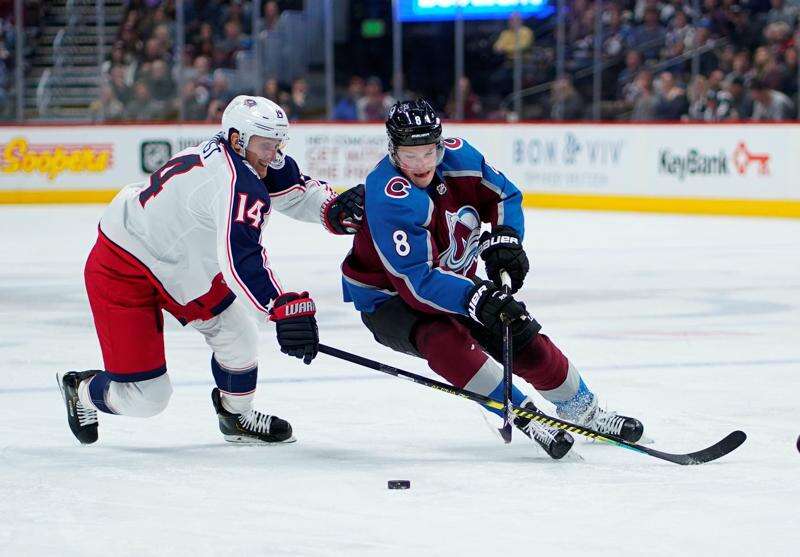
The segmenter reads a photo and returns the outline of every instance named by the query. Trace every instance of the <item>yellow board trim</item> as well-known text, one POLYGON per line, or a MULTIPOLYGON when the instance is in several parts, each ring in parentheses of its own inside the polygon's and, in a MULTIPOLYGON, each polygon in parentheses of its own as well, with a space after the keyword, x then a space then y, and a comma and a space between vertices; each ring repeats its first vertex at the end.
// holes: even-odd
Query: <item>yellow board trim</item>
POLYGON ((72 204, 95 203, 108 203, 117 194, 119 190, 28 190, 6 191, 0 190, 0 204, 72 204))
POLYGON ((569 209, 603 211, 625 211, 658 213, 724 215, 793 218, 800 218, 800 200, 738 199, 708 198, 664 197, 613 195, 530 193, 523 193, 523 206, 532 208, 549 209, 569 209))
MULTIPOLYGON (((527 192, 523 195, 523 206, 531 208, 660 213, 717 215, 792 218, 800 218, 800 200, 741 199, 637 196, 619 195, 567 194, 527 192)), ((58 204, 107 203, 115 196, 118 190, 16 190, 6 191, 0 190, 0 204, 58 204)))

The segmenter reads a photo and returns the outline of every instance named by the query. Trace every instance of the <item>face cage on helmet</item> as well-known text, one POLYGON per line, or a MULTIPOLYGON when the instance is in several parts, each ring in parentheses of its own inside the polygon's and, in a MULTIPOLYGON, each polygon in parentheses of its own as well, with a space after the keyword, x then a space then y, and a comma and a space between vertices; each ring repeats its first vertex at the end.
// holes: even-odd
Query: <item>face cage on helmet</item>
MULTIPOLYGON (((398 145, 395 145, 391 138, 388 139, 388 152, 390 161, 394 167, 403 170, 396 157, 398 145)), ((437 156, 436 164, 437 168, 443 159, 445 150, 442 137, 440 136, 436 142, 437 156)))

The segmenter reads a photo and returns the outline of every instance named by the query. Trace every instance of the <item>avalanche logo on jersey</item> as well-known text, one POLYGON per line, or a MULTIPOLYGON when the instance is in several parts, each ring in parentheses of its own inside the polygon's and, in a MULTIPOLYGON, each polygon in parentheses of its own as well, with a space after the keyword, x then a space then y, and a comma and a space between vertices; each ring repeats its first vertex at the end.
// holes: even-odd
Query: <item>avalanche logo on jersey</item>
POLYGON ((447 221, 450 244, 446 251, 442 253, 440 260, 449 270, 458 272, 469 269, 477 256, 481 223, 477 210, 470 206, 463 206, 456 212, 445 211, 445 216, 447 221))
POLYGON ((407 180, 399 176, 395 176, 389 180, 385 188, 386 195, 393 198, 403 198, 408 196, 411 186, 407 180))
POLYGON ((443 141, 445 147, 451 150, 457 150, 461 148, 464 142, 459 138, 453 137, 451 138, 445 138, 443 141))

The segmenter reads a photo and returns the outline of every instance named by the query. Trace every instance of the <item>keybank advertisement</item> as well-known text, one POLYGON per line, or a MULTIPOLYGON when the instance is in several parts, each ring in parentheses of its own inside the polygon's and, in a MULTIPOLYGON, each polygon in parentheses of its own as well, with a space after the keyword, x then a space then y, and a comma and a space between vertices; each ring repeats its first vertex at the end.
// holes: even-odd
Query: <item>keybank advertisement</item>
MULTIPOLYGON (((766 199, 800 199, 800 185, 791 177, 800 175, 800 158, 791 154, 800 152, 800 125, 624 125, 445 124, 445 135, 463 137, 484 153, 488 163, 504 173, 524 191, 546 193, 766 199)), ((116 190, 129 183, 141 181, 184 148, 198 144, 218 132, 217 125, 195 125, 47 126, 0 127, 0 190, 116 190)), ((292 124, 287 150, 306 174, 342 188, 362 181, 386 152, 387 137, 381 124, 292 124)))

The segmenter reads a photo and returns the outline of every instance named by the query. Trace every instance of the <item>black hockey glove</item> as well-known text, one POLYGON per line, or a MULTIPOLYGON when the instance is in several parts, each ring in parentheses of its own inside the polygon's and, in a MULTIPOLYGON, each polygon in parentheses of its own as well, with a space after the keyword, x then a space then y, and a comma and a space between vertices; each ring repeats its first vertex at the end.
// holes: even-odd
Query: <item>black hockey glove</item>
POLYGON ((340 235, 351 234, 355 234, 361 226, 364 213, 364 184, 359 184, 342 193, 336 197, 328 201, 323 208, 324 225, 331 233, 340 235))
POLYGON ((529 270, 529 262, 518 234, 513 228, 506 226, 497 226, 490 232, 486 231, 481 235, 479 253, 485 264, 487 276, 498 288, 502 287, 500 274, 503 269, 508 273, 511 280, 511 292, 515 293, 520 289, 529 270))
POLYGON ((282 353, 302 359, 305 364, 309 364, 314 359, 318 352, 319 339, 317 323, 315 317, 315 304, 306 291, 302 293, 287 292, 276 298, 270 311, 270 320, 276 323, 277 337, 282 353))
POLYGON ((505 314, 510 318, 514 347, 521 347, 526 345, 541 328, 539 324, 527 311, 524 305, 500 290, 491 281, 481 281, 469 293, 468 311, 472 319, 483 325, 493 338, 502 338, 503 324, 501 315, 505 314))

